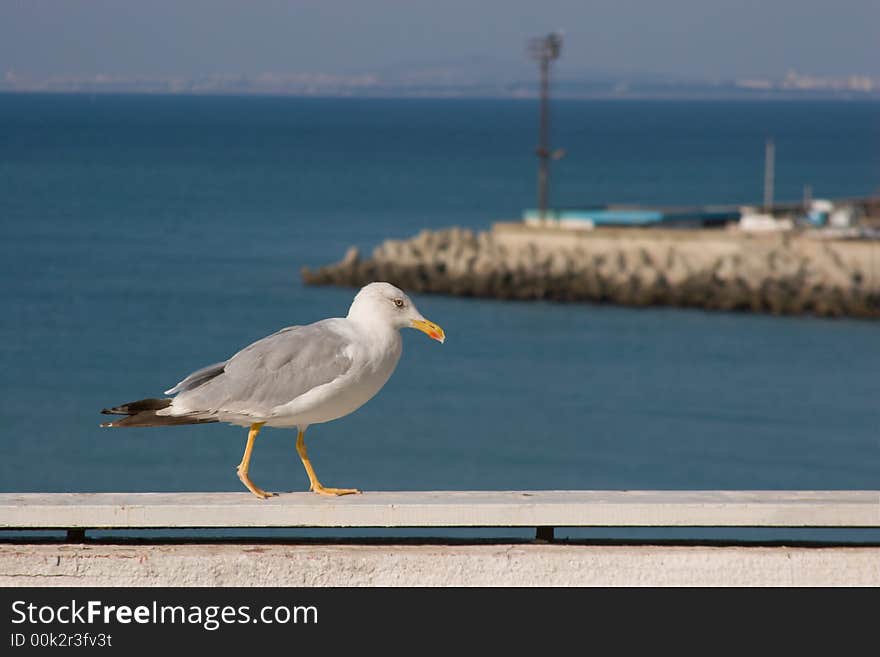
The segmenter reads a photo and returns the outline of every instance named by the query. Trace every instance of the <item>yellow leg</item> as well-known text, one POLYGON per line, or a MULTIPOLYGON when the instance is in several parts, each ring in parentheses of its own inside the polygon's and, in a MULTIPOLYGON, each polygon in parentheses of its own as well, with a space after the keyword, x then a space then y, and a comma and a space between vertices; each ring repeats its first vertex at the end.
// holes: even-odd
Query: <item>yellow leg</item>
POLYGON ((264 423, 255 423, 251 425, 245 450, 241 463, 237 467, 237 473, 239 478, 248 489, 251 492, 260 499, 265 499, 273 495, 255 486, 250 479, 248 474, 249 464, 255 440, 261 429, 264 423))
POLYGON ((323 495, 331 495, 338 496, 350 494, 357 494, 361 492, 356 489, 345 489, 324 487, 319 481, 312 465, 308 457, 304 440, 304 431, 299 431, 296 444, 296 448, 305 468, 310 481, 310 490, 323 495))

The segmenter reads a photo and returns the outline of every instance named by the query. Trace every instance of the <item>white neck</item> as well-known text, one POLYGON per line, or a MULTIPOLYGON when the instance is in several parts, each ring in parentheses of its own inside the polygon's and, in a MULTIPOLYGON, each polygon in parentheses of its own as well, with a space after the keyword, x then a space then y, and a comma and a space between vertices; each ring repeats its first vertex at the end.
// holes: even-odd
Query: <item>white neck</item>
POLYGON ((346 318, 358 326, 363 332, 382 335, 392 333, 398 333, 397 328, 391 325, 386 319, 371 312, 369 307, 357 303, 353 303, 346 318))
POLYGON ((364 342, 369 354, 368 358, 382 364, 383 371, 387 369, 385 377, 389 376, 394 369, 402 351, 402 337, 399 330, 386 320, 366 311, 362 306, 359 310, 358 304, 353 304, 347 316, 347 320, 351 323, 358 337, 362 338, 369 337, 364 342), (388 357, 389 353, 394 354, 389 361, 388 357))

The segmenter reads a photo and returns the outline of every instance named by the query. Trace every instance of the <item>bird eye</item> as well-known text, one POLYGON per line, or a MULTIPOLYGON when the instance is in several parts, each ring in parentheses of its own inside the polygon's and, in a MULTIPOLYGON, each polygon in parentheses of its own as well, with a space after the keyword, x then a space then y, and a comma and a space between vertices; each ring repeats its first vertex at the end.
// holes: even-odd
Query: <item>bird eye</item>
POLYGON ((397 298, 393 299, 393 302, 397 308, 403 308, 405 304, 403 300, 404 299, 397 298))

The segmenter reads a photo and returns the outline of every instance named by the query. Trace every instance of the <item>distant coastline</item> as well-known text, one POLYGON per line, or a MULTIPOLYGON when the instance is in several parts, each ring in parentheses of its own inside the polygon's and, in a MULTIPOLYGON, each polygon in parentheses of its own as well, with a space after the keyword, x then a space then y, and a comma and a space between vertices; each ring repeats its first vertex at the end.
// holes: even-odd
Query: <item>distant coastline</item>
MULTIPOLYGON (((179 98, 271 98, 345 100, 423 100, 474 101, 487 100, 531 101, 537 99, 527 96, 427 94, 406 94, 382 93, 358 95, 350 94, 302 94, 273 92, 247 93, 232 91, 214 91, 182 92, 135 90, 11 90, 0 88, 0 95, 15 96, 131 96, 179 98)), ((553 102, 593 101, 598 102, 740 102, 744 103, 757 102, 805 103, 814 102, 845 103, 880 103, 880 93, 871 95, 821 95, 784 94, 678 95, 604 95, 562 96, 553 102)))
MULTIPOLYGON (((354 98, 535 99, 539 92, 535 81, 489 76, 442 78, 415 75, 384 78, 377 75, 335 75, 322 73, 237 75, 216 75, 193 78, 177 77, 121 77, 104 75, 38 78, 25 76, 9 71, 0 78, 0 93, 28 93, 269 96, 354 98)), ((582 78, 560 78, 553 83, 553 98, 559 100, 807 100, 880 100, 880 79, 863 75, 849 75, 837 77, 818 77, 791 72, 781 79, 761 78, 718 80, 684 79, 648 76, 617 77, 609 74, 582 78)))

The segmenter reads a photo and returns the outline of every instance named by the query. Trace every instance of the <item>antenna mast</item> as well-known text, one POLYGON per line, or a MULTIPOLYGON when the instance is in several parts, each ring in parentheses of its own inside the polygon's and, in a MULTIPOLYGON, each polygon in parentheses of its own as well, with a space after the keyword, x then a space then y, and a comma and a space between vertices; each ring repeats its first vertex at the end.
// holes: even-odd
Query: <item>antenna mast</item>
POLYGON ((765 164, 764 187, 764 208, 765 212, 772 214, 774 195, 775 161, 775 144, 773 138, 768 138, 765 145, 765 164))
POLYGON ((549 81, 550 63, 558 58, 561 52, 562 38, 559 33, 552 33, 547 36, 531 39, 528 46, 529 53, 533 59, 538 60, 540 73, 540 102, 539 143, 536 149, 538 160, 538 206, 540 221, 545 222, 549 201, 549 159, 560 159, 564 154, 564 150, 551 151, 549 143, 550 138, 549 95, 549 81))

